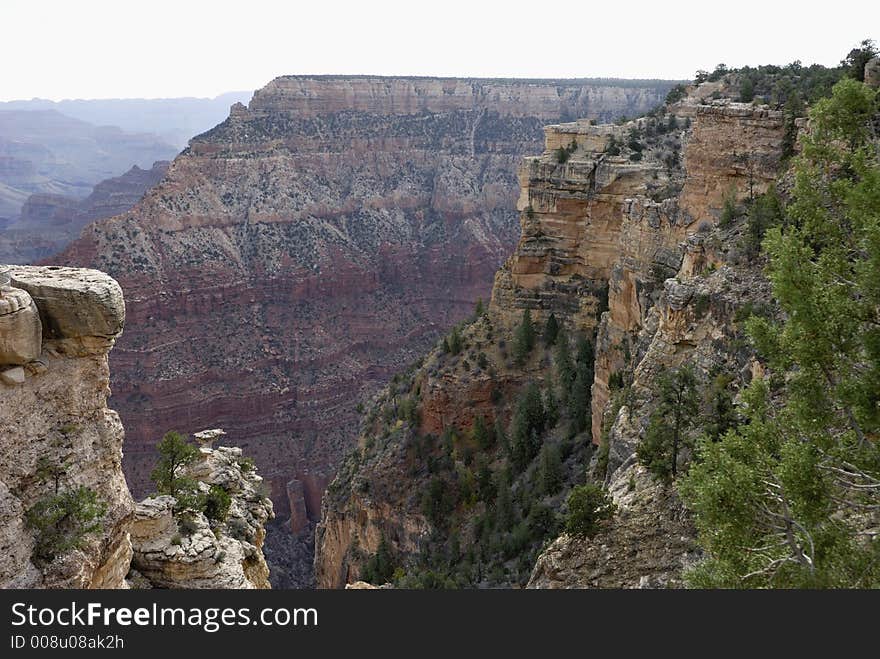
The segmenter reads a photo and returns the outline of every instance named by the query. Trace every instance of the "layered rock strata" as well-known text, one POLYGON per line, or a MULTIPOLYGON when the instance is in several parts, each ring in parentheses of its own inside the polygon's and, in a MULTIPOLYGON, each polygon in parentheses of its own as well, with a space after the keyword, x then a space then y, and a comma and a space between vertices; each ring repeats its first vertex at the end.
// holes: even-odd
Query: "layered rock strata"
POLYGON ((0 587, 39 588, 124 588, 131 552, 128 529, 134 506, 122 472, 123 428, 116 413, 108 408, 109 384, 108 354, 123 330, 125 311, 121 289, 114 279, 98 271, 63 268, 18 266, 0 280, 0 484, 0 587), (81 545, 50 560, 34 558, 37 540, 34 529, 28 524, 26 512, 48 496, 81 487, 91 490, 105 510, 98 531, 85 537, 81 545))
POLYGON ((733 195, 738 202, 762 193, 777 178, 783 133, 782 112, 727 101, 709 105, 696 103, 692 95, 669 109, 679 127, 690 121, 690 129, 678 128, 634 163, 631 150, 612 156, 605 152, 612 134, 618 144, 626 144, 631 131, 644 125, 645 119, 623 126, 593 126, 584 121, 548 127, 544 156, 526 159, 520 171, 522 190, 517 207, 522 211, 522 237, 513 255, 497 273, 491 311, 511 327, 527 307, 539 322, 552 313, 574 331, 597 332, 595 378, 592 401, 593 441, 598 444, 601 434, 602 414, 609 400, 608 378, 624 366, 626 346, 634 341, 665 279, 678 271, 682 256, 681 242, 688 236, 716 224, 726 195, 733 195), (577 147, 563 164, 559 163, 555 148, 576 143, 577 147), (682 148, 684 169, 669 166, 668 154, 682 148))
MULTIPOLYGON (((129 213, 90 225, 64 255, 65 262, 94 264, 117 276, 126 288, 131 328, 114 354, 114 399, 127 427, 126 470, 135 493, 143 492, 155 442, 168 429, 188 431, 214 424, 223 425, 256 460, 271 486, 280 517, 289 517, 288 482, 303 482, 307 515, 312 520, 320 506, 314 499, 355 434, 356 405, 428 346, 441 330, 468 313, 477 297, 487 297, 492 274, 515 242, 516 165, 521 154, 538 148, 542 124, 575 116, 607 117, 643 111, 661 101, 671 84, 576 81, 492 81, 448 79, 292 76, 277 79, 255 94, 248 107, 236 103, 225 123, 192 140, 161 182, 129 213)), ((293 510, 302 512, 295 486, 293 510)))
MULTIPOLYGON (((659 115, 664 130, 658 132, 656 115, 618 126, 596 126, 587 120, 547 127, 544 154, 523 161, 519 202, 522 236, 513 254, 497 273, 487 321, 508 336, 527 308, 539 328, 551 313, 571 332, 595 338, 594 382, 592 388, 592 440, 608 460, 599 470, 619 509, 611 524, 592 541, 577 541, 563 535, 542 554, 530 580, 533 587, 648 587, 681 585, 681 571, 697 559, 694 529, 674 491, 653 481, 636 463, 635 449, 656 403, 653 394, 660 374, 690 361, 703 385, 719 371, 735 374, 730 385, 735 391, 752 377, 753 356, 746 346, 737 309, 748 303, 769 304, 769 288, 758 266, 744 257, 742 224, 717 228, 725 196, 740 203, 764 192, 779 174, 783 125, 781 112, 723 100, 705 104, 703 88, 690 88, 688 96, 659 115), (625 399, 612 393, 612 379, 629 392, 625 399)), ((432 530, 407 491, 413 488, 411 447, 419 438, 389 432, 364 436, 366 446, 346 464, 333 484, 316 540, 316 570, 319 586, 338 587, 356 580, 383 536, 404 563, 426 542, 432 530), (392 486, 382 474, 395 474, 392 486)), ((475 372, 445 374, 445 381, 431 381, 436 351, 414 377, 424 429, 436 432, 448 418, 459 428, 468 428, 481 397, 470 389, 475 372)), ((547 375, 532 362, 518 369, 486 350, 493 381, 503 388, 494 400, 510 400, 503 390, 547 375)), ((478 322, 465 333, 465 342, 481 346, 478 322)), ((383 393, 382 402, 396 399, 394 387, 383 393)), ((510 409, 503 404, 495 409, 506 419, 510 409)))

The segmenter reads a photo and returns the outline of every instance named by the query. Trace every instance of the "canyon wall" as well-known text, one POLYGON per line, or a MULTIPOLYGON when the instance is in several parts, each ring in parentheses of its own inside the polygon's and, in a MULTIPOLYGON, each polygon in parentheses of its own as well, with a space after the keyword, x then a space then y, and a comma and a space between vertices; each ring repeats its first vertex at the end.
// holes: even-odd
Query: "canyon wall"
POLYGON ((125 422, 127 437, 125 467, 133 492, 144 494, 157 440, 170 428, 186 432, 221 424, 255 460, 271 485, 279 521, 296 530, 317 521, 321 493, 356 434, 357 404, 428 347, 444 329, 470 312, 477 297, 488 295, 493 274, 516 242, 517 165, 522 155, 539 148, 542 125, 576 115, 600 118, 640 113, 660 102, 672 84, 661 82, 460 80, 454 79, 290 76, 277 79, 255 94, 248 107, 236 103, 225 122, 192 140, 161 180, 131 212, 89 225, 63 256, 64 263, 96 265, 117 277, 126 292, 129 328, 113 354, 113 402, 125 422))
POLYGON ((269 588, 269 571, 262 549, 272 509, 263 481, 239 448, 202 446, 191 463, 176 475, 193 479, 202 494, 219 487, 229 496, 229 510, 223 519, 208 520, 203 513, 181 514, 173 497, 163 495, 134 504, 122 471, 124 429, 117 414, 107 407, 109 388, 108 354, 122 333, 126 311, 119 283, 100 271, 52 266, 0 267, 0 526, 0 587, 29 588, 269 588))
MULTIPOLYGON (((367 418, 358 451, 351 455, 330 487, 316 541, 316 575, 320 587, 341 587, 358 579, 384 538, 400 565, 412 567, 418 555, 438 551, 451 531, 430 524, 415 493, 428 491, 432 471, 418 461, 425 435, 452 427, 458 436, 468 437, 476 415, 508 421, 516 395, 527 381, 552 388, 555 358, 546 350, 520 364, 512 363, 505 346, 527 309, 539 329, 552 314, 569 333, 593 339, 592 427, 573 440, 599 446, 589 470, 607 485, 619 509, 609 527, 592 541, 562 536, 540 555, 528 585, 532 587, 648 587, 681 585, 681 571, 698 558, 693 525, 672 488, 660 484, 637 464, 635 450, 656 404, 655 393, 659 375, 686 362, 694 363, 700 383, 710 382, 717 372, 733 373, 729 386, 735 391, 749 381, 755 368, 737 310, 749 304, 769 306, 769 287, 755 261, 745 257, 743 222, 717 226, 726 195, 741 203, 765 191, 779 174, 783 132, 782 114, 762 106, 707 99, 708 90, 692 86, 685 97, 658 114, 616 126, 594 125, 585 119, 546 127, 544 154, 523 160, 520 170, 520 242, 496 275, 488 316, 462 329, 468 365, 479 350, 489 379, 499 391, 489 397, 477 387, 482 369, 464 370, 440 348, 431 352, 402 389, 392 385, 375 400, 376 414, 395 407, 403 394, 415 397, 421 426, 385 426, 367 418)), ((452 511, 466 521, 454 528, 463 549, 483 551, 476 529, 486 524, 481 502, 452 511)), ((450 456, 458 473, 468 473, 458 443, 450 456)), ((514 498, 527 491, 528 470, 511 485, 514 498)), ((496 469, 506 469, 491 453, 496 469)))

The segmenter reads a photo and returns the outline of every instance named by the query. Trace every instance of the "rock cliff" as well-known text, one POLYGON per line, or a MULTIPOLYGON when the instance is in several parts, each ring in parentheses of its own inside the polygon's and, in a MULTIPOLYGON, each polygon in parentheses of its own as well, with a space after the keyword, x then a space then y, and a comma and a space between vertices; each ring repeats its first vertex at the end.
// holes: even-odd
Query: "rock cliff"
POLYGON ((453 79, 291 76, 277 79, 255 94, 249 105, 234 104, 227 121, 195 139, 172 164, 166 176, 131 212, 90 225, 63 256, 64 263, 96 265, 117 277, 126 289, 130 327, 113 356, 114 400, 127 429, 126 472, 134 492, 143 493, 154 444, 166 429, 190 430, 221 424, 255 460, 271 485, 279 520, 290 520, 287 528, 304 529, 302 517, 317 522, 321 493, 355 434, 357 402, 368 399, 392 374, 425 350, 444 327, 464 317, 477 297, 487 296, 494 271, 516 242, 516 168, 522 154, 538 148, 542 125, 578 115, 602 118, 642 112, 661 100, 671 84, 661 82, 457 80, 453 79))
POLYGON ((531 587, 648 587, 680 585, 681 570, 697 559, 694 528, 673 490, 654 481, 636 462, 635 449, 656 404, 653 395, 659 374, 687 362, 694 363, 699 382, 708 383, 718 372, 733 373, 729 386, 734 392, 751 378, 755 364, 743 336, 741 310, 769 306, 769 288, 753 256, 747 256, 744 222, 718 223, 726 200, 735 207, 763 193, 779 177, 784 125, 781 111, 729 101, 724 81, 691 88, 659 112, 621 125, 595 125, 586 119, 546 127, 544 154, 524 159, 519 171, 521 240, 496 275, 488 316, 462 329, 464 361, 437 348, 418 369, 378 396, 363 428, 359 450, 350 457, 331 486, 315 542, 318 586, 339 587, 361 578, 384 540, 399 566, 439 566, 452 551, 465 566, 456 585, 523 584, 514 546, 528 559, 529 540, 554 531, 541 512, 542 507, 560 508, 559 495, 540 497, 544 457, 540 457, 512 479, 502 453, 486 452, 494 475, 507 472, 500 482, 521 512, 505 515, 507 531, 485 531, 501 524, 498 510, 509 505, 468 497, 468 479, 480 473, 460 438, 471 436, 476 415, 508 422, 526 382, 552 392, 560 359, 547 346, 518 365, 508 353, 526 309, 539 329, 552 317, 571 335, 586 337, 591 344, 591 426, 583 436, 552 429, 542 441, 562 454, 562 490, 577 482, 576 463, 596 445, 591 470, 609 488, 618 510, 606 529, 589 541, 562 536, 541 553, 528 581, 531 587), (453 490, 444 518, 426 519, 432 509, 411 492, 428 492, 438 480, 453 490), (431 432, 451 437, 445 459, 423 447, 431 432), (404 422, 398 408, 404 396, 415 401, 418 423, 404 422), (432 462, 448 459, 452 476, 438 476, 432 462))
POLYGON ((0 588, 127 588, 131 582, 138 587, 211 588, 268 588, 269 570, 262 551, 267 521, 272 517, 272 505, 252 464, 243 458, 241 449, 202 447, 184 475, 199 482, 202 489, 218 486, 231 497, 228 514, 223 522, 210 524, 202 513, 194 516, 183 532, 172 514, 173 498, 165 496, 134 504, 122 471, 123 427, 117 414, 107 407, 109 388, 108 354, 123 331, 126 307, 117 281, 100 271, 52 266, 0 267, 0 522, 0 588))
POLYGON ((197 480, 205 493, 210 485, 218 485, 232 497, 228 514, 222 522, 211 522, 202 512, 182 518, 174 513, 175 499, 167 495, 148 498, 137 504, 131 529, 133 552, 132 569, 153 587, 186 589, 199 588, 244 589, 269 588, 269 570, 262 551, 266 522, 273 517, 272 505, 262 487, 263 479, 243 462, 241 449, 234 447, 207 448, 202 446, 195 461, 184 468, 180 475, 197 480))
POLYGON ((122 331, 125 315, 122 293, 116 281, 95 270, 21 266, 10 269, 11 283, 0 278, 0 491, 0 587, 124 588, 131 552, 128 530, 134 506, 122 472, 123 428, 116 413, 106 407, 109 390, 108 354, 122 331), (27 513, 47 498, 83 487, 94 493, 104 512, 99 528, 83 538, 72 551, 53 556, 42 548, 51 540, 41 540, 27 513))

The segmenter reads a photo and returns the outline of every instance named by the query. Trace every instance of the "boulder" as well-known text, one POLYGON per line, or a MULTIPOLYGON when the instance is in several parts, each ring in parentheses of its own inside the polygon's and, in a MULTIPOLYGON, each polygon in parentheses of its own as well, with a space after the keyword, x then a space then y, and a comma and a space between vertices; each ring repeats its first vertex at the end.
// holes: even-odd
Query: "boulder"
POLYGON ((880 57, 875 57, 866 63, 864 70, 864 79, 865 83, 874 88, 880 88, 880 57))
POLYGON ((6 285, 0 281, 0 364, 22 365, 40 357, 42 338, 42 329, 37 308, 30 295, 26 291, 6 285))
POLYGON ((122 333, 125 317, 125 308, 122 290, 113 278, 97 270, 51 266, 14 266, 10 270, 12 285, 29 293, 39 311, 45 337, 52 339, 94 337, 114 338, 122 333))

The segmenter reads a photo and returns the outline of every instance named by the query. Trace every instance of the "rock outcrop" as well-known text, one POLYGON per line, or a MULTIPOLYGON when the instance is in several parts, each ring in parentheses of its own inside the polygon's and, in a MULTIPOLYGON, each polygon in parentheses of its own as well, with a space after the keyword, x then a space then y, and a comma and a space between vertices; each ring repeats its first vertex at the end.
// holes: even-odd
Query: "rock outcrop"
POLYGON ((123 428, 116 413, 108 408, 109 384, 108 354, 123 330, 125 311, 121 288, 111 277, 97 271, 63 268, 18 266, 10 269, 7 277, 0 276, 0 516, 0 587, 41 588, 124 588, 131 552, 128 529, 134 508, 122 471, 123 428), (75 549, 55 557, 35 557, 40 542, 25 513, 47 497, 82 487, 94 493, 104 512, 97 532, 85 536, 75 549))
POLYGON ((497 272, 491 310, 510 327, 527 307, 539 322, 552 313, 570 328, 591 333, 598 331, 592 404, 593 442, 599 444, 604 409, 609 401, 609 377, 623 368, 626 346, 635 340, 667 277, 677 273, 682 257, 681 242, 689 235, 716 224, 726 195, 731 194, 739 201, 764 192, 777 177, 783 133, 782 112, 727 101, 708 105, 695 102, 695 94, 668 108, 677 128, 662 138, 647 143, 634 163, 628 156, 635 152, 625 148, 618 156, 605 152, 612 135, 618 144, 626 144, 633 129, 644 131, 646 118, 625 126, 592 126, 586 121, 547 127, 545 155, 525 160, 519 176, 523 186, 518 205, 522 213, 523 236, 511 259, 497 272), (556 148, 577 144, 564 164, 559 164, 556 148), (677 160, 678 150, 683 149, 683 170, 669 165, 677 160))
POLYGON ((131 212, 90 225, 64 255, 64 262, 96 265, 118 277, 126 289, 131 327, 113 356, 114 399, 127 428, 126 472, 135 493, 143 493, 155 441, 168 428, 187 432, 216 423, 223 426, 255 460, 270 484, 280 519, 289 517, 288 482, 303 482, 307 517, 314 519, 321 502, 309 503, 311 478, 321 490, 355 435, 357 401, 365 400, 397 370, 423 352, 444 328, 468 314, 479 296, 487 297, 494 271, 516 242, 516 167, 522 154, 538 148, 542 125, 574 116, 608 117, 641 112, 661 101, 671 84, 659 82, 617 84, 612 81, 489 81, 456 79, 291 76, 277 79, 255 94, 248 107, 236 103, 225 122, 193 140, 161 181, 131 212))
POLYGON ((554 541, 539 556, 527 587, 542 589, 581 588, 673 588, 682 586, 681 575, 683 570, 695 564, 700 555, 694 540, 696 533, 688 512, 670 489, 661 485, 641 467, 631 462, 609 490, 617 509, 607 528, 594 538, 575 538, 564 534, 554 541))
MULTIPOLYGON (((683 99, 657 113, 622 125, 606 126, 583 120, 546 127, 544 154, 522 161, 519 202, 522 237, 512 255, 496 274, 488 317, 462 331, 464 344, 479 352, 498 392, 479 391, 480 369, 437 366, 443 351, 432 352, 414 375, 409 389, 392 386, 380 396, 374 410, 380 415, 405 395, 417 397, 420 431, 366 426, 360 451, 348 460, 329 490, 324 519, 316 535, 316 570, 319 587, 340 587, 361 577, 364 566, 383 537, 405 566, 419 553, 440 551, 445 531, 428 524, 410 490, 425 492, 429 482, 413 453, 425 434, 452 428, 467 436, 476 414, 508 421, 515 393, 529 380, 542 387, 553 374, 548 351, 513 365, 497 337, 509 337, 527 309, 539 329, 552 314, 570 334, 594 337, 591 440, 599 447, 591 465, 612 493, 619 510, 606 528, 590 541, 561 536, 539 558, 530 580, 531 587, 649 587, 681 585, 681 571, 698 558, 694 528, 673 489, 656 482, 636 464, 635 449, 647 426, 659 375, 686 362, 694 363, 699 381, 707 384, 718 371, 734 374, 728 385, 735 391, 751 379, 753 361, 737 310, 749 305, 770 308, 769 287, 753 257, 746 257, 743 221, 717 227, 726 197, 740 204, 764 192, 778 177, 784 128, 781 112, 722 99, 705 102, 706 86, 689 88, 683 99), (483 325, 492 328, 495 346, 486 345, 483 325)), ((474 528, 486 528, 478 503, 473 514, 457 511, 456 542, 477 544, 474 528)), ((523 497, 529 485, 514 481, 512 497, 523 497)), ((451 459, 459 460, 465 447, 456 446, 451 459)), ((466 463, 455 463, 456 473, 467 473, 466 463)), ((724 83, 709 83, 717 93, 724 83)))
POLYGON ((210 448, 218 430, 196 437, 202 444, 196 460, 187 466, 185 475, 198 481, 205 492, 215 484, 232 499, 225 522, 210 524, 203 514, 189 516, 183 531, 173 510, 174 498, 164 496, 134 505, 122 471, 123 427, 117 414, 106 406, 110 394, 108 354, 123 331, 126 307, 117 281, 100 271, 62 267, 4 266, 0 271, 0 530, 0 587, 33 588, 123 588, 130 587, 219 588, 269 588, 269 570, 262 552, 267 521, 272 517, 272 506, 262 481, 239 448, 210 448))
POLYGON ((874 88, 880 88, 880 57, 874 57, 866 63, 864 71, 864 79, 865 83, 874 88))
POLYGON ((257 589, 269 588, 269 570, 262 551, 266 524, 273 516, 272 504, 263 488, 263 480, 242 458, 241 448, 233 447, 210 448, 202 445, 195 461, 187 466, 180 474, 198 481, 201 490, 206 493, 211 485, 219 486, 230 495, 231 501, 227 517, 222 521, 211 521, 202 513, 175 513, 175 498, 166 495, 148 498, 137 504, 131 531, 133 551, 132 570, 151 587, 185 589, 257 589))

